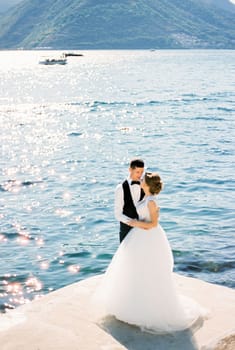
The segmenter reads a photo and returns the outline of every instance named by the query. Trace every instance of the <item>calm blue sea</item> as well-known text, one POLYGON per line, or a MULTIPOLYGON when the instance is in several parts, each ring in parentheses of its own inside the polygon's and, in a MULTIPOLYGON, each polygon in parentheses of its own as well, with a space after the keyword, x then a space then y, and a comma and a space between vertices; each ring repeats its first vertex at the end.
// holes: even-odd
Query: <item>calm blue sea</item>
POLYGON ((62 52, 53 51, 0 51, 0 262, 0 310, 12 308, 76 281, 104 272, 118 245, 118 225, 113 214, 114 189, 127 176, 129 159, 136 156, 144 158, 148 170, 159 171, 165 184, 164 191, 158 196, 161 209, 161 223, 166 231, 174 253, 176 272, 230 287, 235 287, 235 221, 234 217, 235 159, 234 141, 235 137, 235 51, 147 51, 82 51, 83 57, 70 57, 66 66, 45 66, 37 63, 45 56, 56 57, 62 52))

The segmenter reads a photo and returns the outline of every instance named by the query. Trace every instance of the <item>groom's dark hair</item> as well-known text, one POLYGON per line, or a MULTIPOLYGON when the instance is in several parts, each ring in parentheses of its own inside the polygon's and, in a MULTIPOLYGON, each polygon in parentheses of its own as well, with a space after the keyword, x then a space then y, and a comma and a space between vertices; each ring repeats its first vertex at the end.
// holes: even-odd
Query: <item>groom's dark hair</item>
POLYGON ((144 161, 141 159, 135 159, 131 160, 130 164, 130 168, 134 169, 138 167, 139 168, 144 168, 144 161))

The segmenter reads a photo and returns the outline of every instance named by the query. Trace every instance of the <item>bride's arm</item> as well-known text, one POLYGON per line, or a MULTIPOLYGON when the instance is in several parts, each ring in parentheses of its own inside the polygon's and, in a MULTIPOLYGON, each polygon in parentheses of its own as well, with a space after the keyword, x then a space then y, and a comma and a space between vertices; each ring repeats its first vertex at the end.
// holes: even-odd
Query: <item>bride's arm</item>
POLYGON ((157 226, 158 225, 159 213, 159 208, 153 200, 150 200, 148 203, 148 207, 150 214, 150 221, 147 222, 145 221, 132 220, 128 222, 128 225, 134 227, 138 227, 144 229, 150 229, 157 226))

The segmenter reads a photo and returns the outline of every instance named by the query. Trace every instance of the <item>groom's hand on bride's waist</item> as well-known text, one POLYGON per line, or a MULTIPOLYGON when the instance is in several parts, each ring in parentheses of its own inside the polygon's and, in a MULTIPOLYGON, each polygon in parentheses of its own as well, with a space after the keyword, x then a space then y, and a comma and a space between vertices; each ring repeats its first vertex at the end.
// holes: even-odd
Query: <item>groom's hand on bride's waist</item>
POLYGON ((137 220, 129 220, 127 223, 128 225, 132 227, 136 227, 137 225, 137 220))

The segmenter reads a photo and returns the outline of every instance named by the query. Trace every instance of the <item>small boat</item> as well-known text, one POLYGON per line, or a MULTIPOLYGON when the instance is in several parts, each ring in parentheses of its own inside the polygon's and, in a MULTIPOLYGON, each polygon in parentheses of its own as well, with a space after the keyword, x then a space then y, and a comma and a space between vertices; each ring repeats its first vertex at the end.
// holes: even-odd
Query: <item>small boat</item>
POLYGON ((70 52, 62 54, 66 57, 79 56, 83 56, 83 54, 73 53, 74 52, 70 52))
POLYGON ((56 58, 46 58, 45 60, 39 61, 39 64, 49 65, 53 65, 58 64, 63 65, 67 64, 67 59, 62 57, 63 58, 54 59, 56 58))

